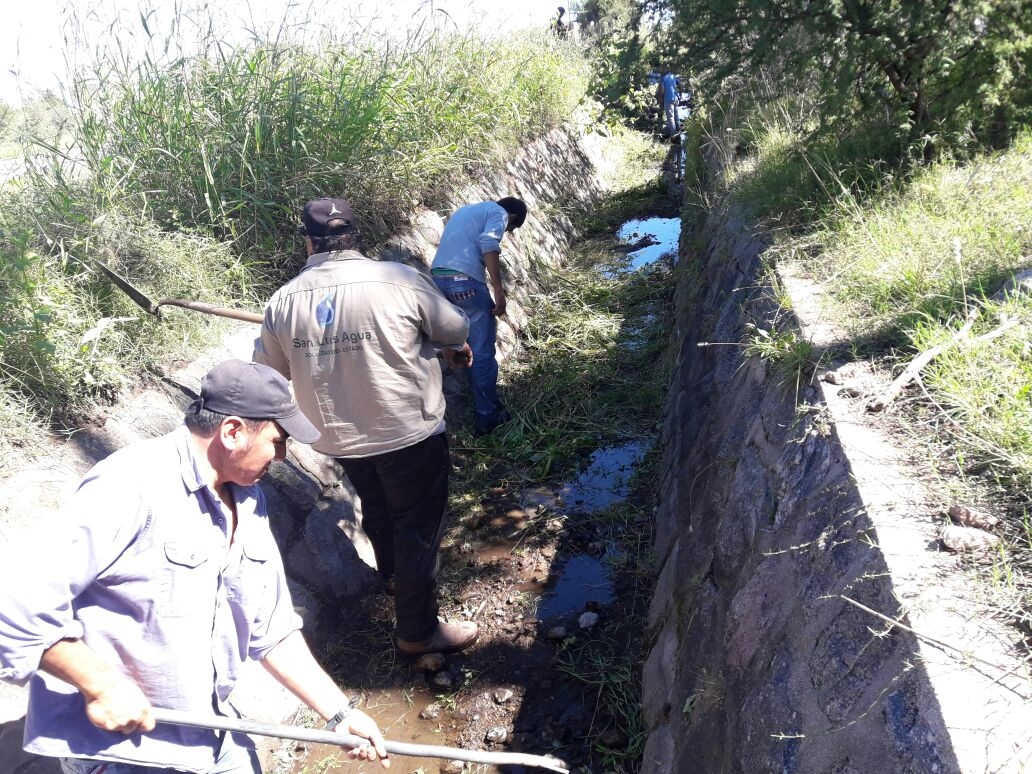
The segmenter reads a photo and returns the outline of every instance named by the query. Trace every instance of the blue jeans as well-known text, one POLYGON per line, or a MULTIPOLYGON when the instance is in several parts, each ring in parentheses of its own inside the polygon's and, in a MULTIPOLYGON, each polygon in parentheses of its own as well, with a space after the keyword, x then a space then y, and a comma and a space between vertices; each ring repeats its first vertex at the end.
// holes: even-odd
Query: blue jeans
MULTIPOLYGON (((232 733, 227 732, 217 760, 207 774, 263 774, 256 750, 249 746, 245 746, 234 739, 232 733)), ((156 767, 118 762, 109 762, 63 757, 60 761, 63 774, 178 774, 183 770, 167 767, 156 767)))
POLYGON ((467 340, 473 354, 473 365, 468 369, 477 427, 488 429, 497 424, 501 407, 497 392, 497 380, 498 368, 495 356, 496 320, 491 313, 494 303, 486 284, 462 274, 453 276, 434 276, 435 283, 448 300, 463 310, 471 323, 467 340))
POLYGON ((666 131, 671 138, 679 131, 679 125, 678 106, 675 101, 674 103, 665 104, 663 110, 666 131))

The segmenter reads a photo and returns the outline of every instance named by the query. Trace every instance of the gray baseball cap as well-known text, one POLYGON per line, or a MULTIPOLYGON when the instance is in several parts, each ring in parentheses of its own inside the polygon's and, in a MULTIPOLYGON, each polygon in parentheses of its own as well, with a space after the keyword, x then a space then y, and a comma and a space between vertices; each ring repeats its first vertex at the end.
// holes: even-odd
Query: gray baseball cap
POLYGON ((311 444, 319 438, 321 433, 303 414, 293 398, 287 380, 276 370, 264 365, 236 360, 228 360, 218 364, 207 373, 201 382, 200 407, 219 414, 257 420, 274 420, 293 438, 305 444, 311 444))

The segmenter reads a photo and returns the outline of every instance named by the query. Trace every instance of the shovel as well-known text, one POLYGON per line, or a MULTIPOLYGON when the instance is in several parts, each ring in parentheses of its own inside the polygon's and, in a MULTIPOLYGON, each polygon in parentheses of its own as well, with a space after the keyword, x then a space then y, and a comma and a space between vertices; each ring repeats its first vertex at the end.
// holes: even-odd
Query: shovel
MULTIPOLYGON (((368 740, 362 737, 331 731, 263 723, 223 716, 198 717, 188 712, 156 708, 151 709, 156 722, 199 728, 238 732, 308 742, 328 744, 353 748, 368 744, 368 740)), ((434 745, 427 745, 386 741, 385 746, 388 753, 403 756, 427 757, 494 765, 514 765, 545 769, 562 774, 568 774, 567 763, 551 756, 471 750, 434 745)))
POLYGON ((154 302, 141 291, 102 262, 93 258, 94 265, 98 268, 118 287, 123 291, 139 306, 147 312, 161 319, 160 306, 176 306, 207 314, 261 324, 263 320, 263 314, 237 309, 217 306, 197 301, 167 298, 154 302))

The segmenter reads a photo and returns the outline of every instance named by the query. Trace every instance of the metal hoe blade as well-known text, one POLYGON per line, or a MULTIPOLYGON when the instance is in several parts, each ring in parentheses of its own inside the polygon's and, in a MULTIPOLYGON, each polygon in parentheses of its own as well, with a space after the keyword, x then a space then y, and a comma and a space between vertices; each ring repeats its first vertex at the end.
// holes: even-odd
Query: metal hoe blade
POLYGON ((158 306, 142 292, 125 279, 116 273, 105 264, 97 259, 93 259, 93 263, 120 289, 124 292, 139 306, 150 314, 160 318, 160 314, 158 306))
POLYGON ((155 302, 124 278, 119 275, 103 262, 93 258, 93 263, 120 289, 124 292, 139 306, 153 316, 161 318, 161 307, 169 305, 188 309, 206 314, 225 317, 260 324, 264 321, 262 314, 245 310, 217 306, 198 301, 169 298, 165 298, 155 302))

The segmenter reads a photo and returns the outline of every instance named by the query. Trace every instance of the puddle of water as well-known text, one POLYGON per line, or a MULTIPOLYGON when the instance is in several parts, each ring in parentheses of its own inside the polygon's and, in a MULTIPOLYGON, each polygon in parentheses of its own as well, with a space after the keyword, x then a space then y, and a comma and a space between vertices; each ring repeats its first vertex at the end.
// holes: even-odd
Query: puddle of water
POLYGON ((560 487, 558 494, 567 509, 583 512, 596 511, 626 499, 629 493, 627 485, 635 467, 642 458, 647 444, 636 442, 598 450, 592 454, 591 460, 586 470, 575 480, 560 487))
POLYGON ((664 256, 671 255, 676 256, 681 228, 681 221, 677 218, 660 218, 639 219, 627 221, 617 232, 617 237, 624 242, 632 244, 645 237, 651 237, 656 244, 649 245, 628 254, 628 268, 634 270, 655 262, 664 256))
POLYGON ((562 571, 554 589, 539 599, 536 614, 537 620, 546 621, 553 618, 572 616, 583 612, 588 603, 593 602, 603 605, 611 603, 615 598, 615 591, 610 569, 603 560, 586 555, 578 555, 569 559, 562 571))
MULTIPOLYGON (((361 709, 376 720, 385 737, 393 741, 422 744, 441 745, 449 744, 437 720, 419 718, 420 712, 433 703, 435 697, 424 688, 382 689, 368 696, 361 709)), ((322 744, 305 744, 306 753, 300 755, 291 763, 290 774, 323 774, 327 772, 348 772, 352 774, 372 774, 385 771, 378 762, 353 762, 340 747, 322 744)), ((435 758, 421 758, 405 756, 394 756, 390 771, 400 774, 419 771, 437 772, 443 760, 435 758)))

